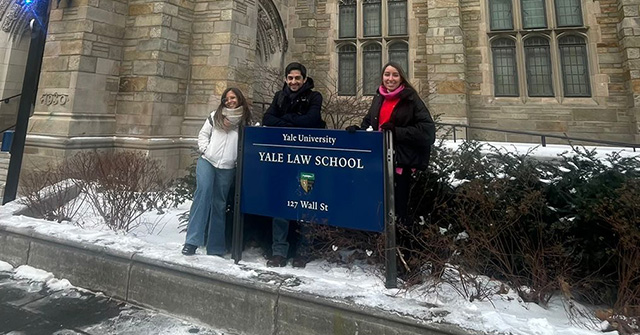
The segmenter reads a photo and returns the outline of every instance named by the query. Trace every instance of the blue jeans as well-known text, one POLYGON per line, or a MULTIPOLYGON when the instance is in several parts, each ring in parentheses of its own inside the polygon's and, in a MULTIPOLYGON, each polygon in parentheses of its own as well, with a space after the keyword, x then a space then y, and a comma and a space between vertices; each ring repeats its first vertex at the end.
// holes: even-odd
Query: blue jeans
MULTIPOLYGON (((277 256, 288 257, 289 244, 287 240, 289 229, 289 221, 283 218, 273 218, 272 229, 273 242, 272 245, 272 255, 277 256)), ((298 238, 296 255, 301 256, 306 256, 309 250, 310 243, 309 238, 310 229, 309 224, 303 223, 299 223, 299 238, 298 238)))
POLYGON ((193 201, 190 211, 189 220, 186 237, 186 244, 201 246, 205 245, 205 232, 208 225, 206 245, 207 254, 212 255, 224 255, 226 250, 225 243, 225 230, 227 197, 235 175, 235 169, 219 169, 214 167, 204 158, 200 157, 197 162, 196 169, 196 190, 194 194, 193 201))

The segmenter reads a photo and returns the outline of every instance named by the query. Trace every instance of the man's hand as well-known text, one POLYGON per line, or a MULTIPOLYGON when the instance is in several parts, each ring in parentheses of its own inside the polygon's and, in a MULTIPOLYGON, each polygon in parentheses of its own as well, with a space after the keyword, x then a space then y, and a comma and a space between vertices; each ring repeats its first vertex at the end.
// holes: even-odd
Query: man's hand
POLYGON ((360 130, 360 127, 356 125, 350 125, 345 128, 346 131, 350 133, 354 133, 358 130, 360 130))

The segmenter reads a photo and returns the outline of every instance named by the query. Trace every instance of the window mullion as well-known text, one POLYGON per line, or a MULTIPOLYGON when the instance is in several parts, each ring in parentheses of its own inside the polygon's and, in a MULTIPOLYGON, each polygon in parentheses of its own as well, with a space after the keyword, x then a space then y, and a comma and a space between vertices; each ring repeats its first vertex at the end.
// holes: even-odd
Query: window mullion
POLYGON ((554 95, 561 101, 564 94, 564 89, 562 77, 562 70, 560 64, 560 55, 557 40, 557 34, 555 31, 551 31, 550 40, 550 48, 551 62, 552 74, 554 90, 554 95))
POLYGON ((513 25, 515 30, 521 30, 523 26, 522 14, 522 10, 521 5, 519 0, 512 0, 512 7, 513 25))
POLYGON ((526 76, 526 69, 525 65, 523 47, 522 38, 521 34, 517 34, 516 37, 515 44, 516 48, 515 53, 516 62, 517 80, 519 95, 523 103, 526 102, 527 97, 526 76))
POLYGON ((381 36, 388 36, 389 34, 389 30, 388 32, 389 26, 387 21, 388 15, 388 6, 387 8, 388 1, 386 0, 381 0, 380 3, 380 28, 381 36))
POLYGON ((547 25, 549 29, 553 29, 557 28, 557 24, 555 12, 555 5, 554 0, 545 0, 546 17, 547 21, 547 25))

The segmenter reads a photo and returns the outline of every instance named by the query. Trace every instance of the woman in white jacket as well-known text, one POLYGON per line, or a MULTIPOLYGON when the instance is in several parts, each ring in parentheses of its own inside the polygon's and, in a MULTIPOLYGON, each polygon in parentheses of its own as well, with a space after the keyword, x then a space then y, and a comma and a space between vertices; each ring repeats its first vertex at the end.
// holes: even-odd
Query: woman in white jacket
POLYGON ((185 244, 182 250, 183 255, 193 255, 198 247, 206 245, 207 254, 221 256, 225 254, 225 216, 228 193, 234 180, 237 155, 238 135, 239 126, 250 124, 250 112, 248 104, 241 91, 236 88, 227 88, 222 95, 221 102, 217 109, 208 117, 198 135, 198 145, 201 155, 198 159, 196 167, 196 187, 190 212, 185 244), (205 231, 208 226, 207 237, 205 242, 205 231))

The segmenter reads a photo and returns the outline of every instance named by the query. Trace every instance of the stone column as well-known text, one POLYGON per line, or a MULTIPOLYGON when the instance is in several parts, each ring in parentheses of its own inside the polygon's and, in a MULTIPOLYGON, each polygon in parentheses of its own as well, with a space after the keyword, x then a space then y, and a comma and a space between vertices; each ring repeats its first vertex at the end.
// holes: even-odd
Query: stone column
POLYGON ((179 168, 180 151, 184 145, 181 140, 181 125, 185 112, 185 102, 188 89, 191 25, 194 3, 186 1, 133 0, 129 2, 128 14, 124 36, 124 49, 119 81, 118 106, 116 114, 116 146, 147 151, 153 157, 165 162, 167 171, 176 172, 179 168))
POLYGON ((427 103, 432 114, 443 114, 441 122, 468 123, 468 106, 466 78, 466 62, 463 31, 461 27, 460 0, 427 0, 428 26, 426 33, 426 42, 428 89, 429 96, 427 103))
MULTIPOLYGON (((251 95, 251 89, 250 82, 254 79, 253 66, 255 61, 256 45, 257 13, 257 3, 253 0, 245 0, 235 1, 227 0, 219 1, 203 0, 195 2, 193 21, 193 31, 189 61, 191 75, 188 82, 188 94, 185 114, 181 127, 181 136, 193 139, 188 147, 196 147, 195 138, 207 116, 219 105, 221 95, 226 88, 232 86, 238 87, 248 99, 251 95)), ((182 151, 183 166, 187 166, 194 160, 190 156, 190 150, 186 149, 182 151)))
POLYGON ((119 0, 75 0, 70 2, 62 2, 59 8, 52 8, 35 109, 29 125, 23 168, 30 169, 29 164, 40 164, 43 160, 60 159, 75 149, 111 146, 115 123, 116 96, 118 91, 118 75, 122 54, 122 37, 124 32, 127 3, 119 0))
POLYGON ((631 121, 631 132, 633 135, 636 143, 640 143, 640 1, 636 0, 618 0, 618 6, 619 14, 621 19, 617 26, 617 32, 620 39, 620 49, 622 53, 623 63, 623 67, 628 73, 628 80, 627 84, 629 96, 629 114, 631 121))
MULTIPOLYGON (((25 34, 21 40, 12 41, 7 33, 0 31, 0 41, 8 41, 0 47, 0 98, 5 99, 20 94, 24 77, 25 68, 30 40, 29 34, 25 34)), ((6 103, 0 100, 0 129, 4 129, 13 125, 15 125, 20 97, 12 98, 6 103)))

